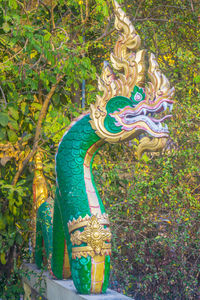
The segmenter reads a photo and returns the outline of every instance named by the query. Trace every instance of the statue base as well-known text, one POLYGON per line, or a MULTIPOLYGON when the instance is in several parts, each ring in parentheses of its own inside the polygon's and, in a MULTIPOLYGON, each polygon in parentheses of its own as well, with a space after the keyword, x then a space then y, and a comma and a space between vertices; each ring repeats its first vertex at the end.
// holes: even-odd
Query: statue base
POLYGON ((49 272, 43 271, 38 269, 35 264, 24 263, 22 267, 26 275, 22 279, 25 294, 24 299, 27 300, 37 300, 39 295, 41 300, 56 300, 54 299, 63 300, 122 300, 133 300, 133 298, 128 297, 114 291, 110 289, 107 290, 106 294, 96 295, 84 295, 78 294, 76 290, 72 280, 57 280, 53 279, 49 272))

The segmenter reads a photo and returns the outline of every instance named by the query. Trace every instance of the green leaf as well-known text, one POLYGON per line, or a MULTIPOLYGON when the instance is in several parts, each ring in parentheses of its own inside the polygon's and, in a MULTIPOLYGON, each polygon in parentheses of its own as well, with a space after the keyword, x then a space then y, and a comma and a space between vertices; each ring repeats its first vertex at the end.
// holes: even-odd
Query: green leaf
POLYGON ((10 118, 9 121, 8 125, 12 126, 11 127, 11 129, 18 130, 19 130, 19 128, 18 123, 14 120, 10 118))
POLYGON ((0 230, 4 229, 5 228, 5 224, 4 219, 1 215, 0 218, 0 230))
POLYGON ((23 141, 28 141, 32 136, 32 134, 27 134, 23 137, 23 141))
POLYGON ((18 138, 16 133, 12 130, 8 130, 7 132, 9 141, 12 143, 15 143, 16 142, 18 138))
POLYGON ((32 102, 31 107, 36 109, 37 110, 41 110, 42 106, 40 103, 33 103, 32 102))
POLYGON ((16 9, 17 8, 17 4, 16 0, 9 0, 9 4, 10 8, 16 9))
POLYGON ((44 41, 48 41, 51 37, 51 33, 47 32, 44 36, 44 41))
POLYGON ((5 253, 1 253, 0 258, 1 263, 4 265, 6 264, 6 262, 5 253))
POLYGON ((6 136, 6 129, 4 128, 0 128, 0 140, 4 140, 6 136))
POLYGON ((199 83, 200 81, 200 75, 196 75, 198 76, 194 77, 194 81, 197 83, 199 83))
POLYGON ((108 10, 108 8, 106 4, 103 6, 103 12, 104 16, 108 16, 109 15, 108 10))
POLYGON ((24 103, 21 103, 21 110, 24 115, 27 115, 29 111, 29 108, 26 102, 22 102, 24 103))
POLYGON ((141 159, 146 163, 151 159, 147 156, 146 152, 142 157, 141 159))
POLYGON ((12 116, 15 120, 18 120, 19 119, 19 115, 18 110, 17 110, 13 107, 9 107, 9 111, 12 116))
POLYGON ((83 37, 82 36, 78 36, 79 42, 82 43, 83 43, 83 37))
POLYGON ((10 27, 8 23, 6 22, 4 22, 2 27, 5 33, 6 33, 10 31, 10 27))
POLYGON ((8 115, 6 113, 2 112, 0 112, 0 123, 3 127, 7 126, 9 119, 8 120, 8 115))
POLYGON ((16 241, 18 245, 22 244, 23 240, 21 235, 19 234, 17 234, 16 239, 16 241))

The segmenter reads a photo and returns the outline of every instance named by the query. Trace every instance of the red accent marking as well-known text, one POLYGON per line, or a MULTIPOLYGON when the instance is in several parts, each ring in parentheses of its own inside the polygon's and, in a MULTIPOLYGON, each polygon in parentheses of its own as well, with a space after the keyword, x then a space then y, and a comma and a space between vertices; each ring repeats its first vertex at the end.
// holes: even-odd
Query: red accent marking
POLYGON ((88 155, 92 157, 94 155, 88 152, 85 154, 88 155))
POLYGON ((91 193, 97 193, 95 191, 91 191, 86 189, 86 192, 91 193))
MULTIPOLYGON (((87 150, 86 154, 89 154, 88 151, 89 153, 90 149, 94 148, 95 145, 96 147, 97 142, 94 143, 94 144, 90 146, 91 147, 87 150)), ((97 148, 98 150, 98 147, 97 148)), ((90 154, 90 155, 91 155, 92 154, 90 154)))
POLYGON ((56 279, 57 279, 57 278, 53 272, 52 269, 49 271, 52 276, 56 279))
POLYGON ((90 208, 100 208, 100 206, 90 206, 90 208))
POLYGON ((91 178, 85 177, 84 175, 84 179, 90 180, 91 182, 91 178))
POLYGON ((89 166, 85 165, 85 163, 83 165, 87 168, 91 168, 89 166))

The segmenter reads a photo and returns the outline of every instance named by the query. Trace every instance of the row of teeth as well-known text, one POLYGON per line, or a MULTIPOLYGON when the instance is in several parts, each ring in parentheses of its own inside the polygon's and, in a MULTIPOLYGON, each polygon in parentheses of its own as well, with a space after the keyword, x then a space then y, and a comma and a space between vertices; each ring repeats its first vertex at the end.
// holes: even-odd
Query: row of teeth
MULTIPOLYGON (((163 111, 166 111, 169 106, 169 112, 171 112, 173 108, 173 104, 167 103, 168 102, 163 102, 160 108, 163 108, 163 111)), ((141 112, 142 114, 146 116, 147 115, 150 113, 152 116, 154 113, 153 111, 152 113, 148 112, 149 111, 145 108, 143 108, 141 112)))

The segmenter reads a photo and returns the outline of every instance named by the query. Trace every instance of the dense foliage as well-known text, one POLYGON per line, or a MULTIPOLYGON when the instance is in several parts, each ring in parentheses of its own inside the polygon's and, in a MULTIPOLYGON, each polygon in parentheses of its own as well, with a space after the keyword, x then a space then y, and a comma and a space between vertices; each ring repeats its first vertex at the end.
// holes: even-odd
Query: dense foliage
MULTIPOLYGON (((94 171, 98 186, 109 213, 113 228, 113 254, 111 286, 138 299, 197 299, 200 295, 198 290, 200 266, 199 249, 200 167, 199 163, 200 115, 198 60, 198 1, 160 0, 133 1, 125 0, 121 2, 137 29, 143 42, 143 47, 156 54, 161 68, 176 90, 176 101, 174 109, 174 117, 169 127, 172 133, 171 149, 160 155, 144 155, 140 162, 136 161, 135 154, 137 141, 119 146, 106 146, 94 160, 94 171)), ((0 25, 0 106, 0 161, 1 167, 0 190, 0 297, 14 300, 21 291, 19 275, 19 269, 22 259, 28 255, 28 246, 32 200, 33 158, 38 149, 43 152, 44 168, 50 195, 55 195, 54 155, 60 138, 71 120, 81 112, 82 81, 86 79, 86 109, 94 99, 96 89, 95 72, 100 73, 103 60, 108 58, 117 35, 113 28, 113 17, 111 1, 97 0, 23 1, 9 0, 1 0, 0 25)))

